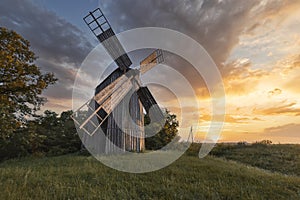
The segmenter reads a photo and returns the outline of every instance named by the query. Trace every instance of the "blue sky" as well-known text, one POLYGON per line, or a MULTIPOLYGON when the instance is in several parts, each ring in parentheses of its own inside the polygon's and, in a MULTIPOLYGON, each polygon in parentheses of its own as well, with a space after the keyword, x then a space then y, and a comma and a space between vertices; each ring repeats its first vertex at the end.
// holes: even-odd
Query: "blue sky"
POLYGON ((35 2, 39 2, 40 6, 45 7, 45 8, 54 12, 59 16, 60 16, 66 20, 79 27, 85 31, 86 27, 82 19, 88 12, 93 10, 99 6, 99 0, 47 0, 38 0, 35 2))

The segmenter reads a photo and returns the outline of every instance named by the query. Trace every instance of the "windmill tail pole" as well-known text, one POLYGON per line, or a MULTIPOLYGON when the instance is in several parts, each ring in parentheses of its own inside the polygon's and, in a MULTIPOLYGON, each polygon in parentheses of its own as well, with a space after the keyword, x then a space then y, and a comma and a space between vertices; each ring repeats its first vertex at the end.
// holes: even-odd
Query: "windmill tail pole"
POLYGON ((192 125, 190 131, 188 138, 187 142, 188 141, 189 141, 191 137, 192 142, 191 142, 193 145, 194 141, 193 132, 192 125))

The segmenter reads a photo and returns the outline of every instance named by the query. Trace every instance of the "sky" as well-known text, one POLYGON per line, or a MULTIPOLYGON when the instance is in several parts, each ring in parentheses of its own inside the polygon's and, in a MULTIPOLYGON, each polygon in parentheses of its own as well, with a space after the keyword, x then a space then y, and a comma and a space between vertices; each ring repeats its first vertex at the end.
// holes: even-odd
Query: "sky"
MULTIPOLYGON (((249 1, 231 0, 126 0, 34 0, 1 0, 0 5, 0 25, 17 32, 30 41, 32 49, 38 57, 36 62, 43 72, 53 72, 59 80, 57 84, 50 87, 43 94, 48 100, 42 110, 49 109, 57 112, 72 109, 72 92, 76 74, 81 64, 92 49, 99 44, 82 19, 88 12, 98 7, 102 9, 116 33, 140 27, 162 27, 179 31, 191 37, 203 46, 215 62, 222 76, 226 94, 226 113, 224 127, 219 140, 221 142, 243 141, 252 142, 268 139, 276 143, 300 143, 300 11, 300 0, 253 0, 249 1)), ((200 104, 200 116, 194 116, 196 107, 192 104, 186 104, 184 109, 190 113, 188 120, 195 124, 194 131, 197 139, 201 141, 204 137, 210 125, 212 116, 211 105, 211 99, 204 81, 194 75, 188 66, 190 64, 178 58, 172 63, 172 67, 181 72, 192 84, 200 104)), ((179 112, 174 102, 175 97, 162 91, 157 87, 151 87, 152 92, 159 103, 174 112, 179 112)))

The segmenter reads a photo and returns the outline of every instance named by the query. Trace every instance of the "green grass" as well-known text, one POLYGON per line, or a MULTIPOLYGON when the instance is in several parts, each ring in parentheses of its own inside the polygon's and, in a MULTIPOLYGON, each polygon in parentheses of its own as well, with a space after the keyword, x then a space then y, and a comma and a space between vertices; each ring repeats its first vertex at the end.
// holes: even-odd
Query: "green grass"
POLYGON ((300 176, 300 145, 264 145, 260 144, 246 145, 234 145, 218 144, 211 153, 213 155, 231 160, 233 160, 257 167, 275 172, 279 172, 284 174, 300 176))
POLYGON ((201 160, 198 157, 185 155, 170 166, 164 169, 154 172, 143 174, 132 174, 120 172, 109 168, 101 164, 92 157, 73 155, 66 155, 66 156, 42 158, 26 158, 6 161, 0 164, 0 199, 300 199, 300 178, 269 172, 234 162, 212 157, 208 157, 201 160))

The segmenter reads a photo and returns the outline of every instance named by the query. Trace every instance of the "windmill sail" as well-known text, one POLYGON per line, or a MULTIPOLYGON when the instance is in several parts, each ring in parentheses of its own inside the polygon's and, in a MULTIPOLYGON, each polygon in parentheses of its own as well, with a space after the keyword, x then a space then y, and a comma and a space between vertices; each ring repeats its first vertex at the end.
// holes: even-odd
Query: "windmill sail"
MULTIPOLYGON (((102 124, 118 105, 132 89, 136 90, 139 85, 138 81, 137 81, 135 76, 137 75, 135 71, 130 71, 130 73, 124 74, 118 78, 113 82, 104 88, 90 100, 84 105, 88 107, 90 114, 82 123, 77 122, 80 129, 82 129, 90 135, 94 134, 102 124), (96 128, 91 132, 84 127, 90 123, 96 128), (99 123, 96 123, 91 120, 95 117, 99 119, 99 123), (96 102, 99 106, 91 106, 91 102, 96 102)), ((81 107, 78 111, 82 108, 81 107)))
MULTIPOLYGON (((131 84, 131 79, 129 79, 121 85, 116 89, 112 93, 104 102, 100 102, 96 100, 97 103, 101 106, 103 107, 104 111, 106 111, 106 113, 110 114, 113 110, 122 100, 133 87, 132 82, 131 84)), ((96 95, 95 98, 96 99, 96 95)))
POLYGON ((129 68, 132 63, 130 59, 126 53, 123 47, 118 39, 115 34, 106 18, 102 12, 98 7, 97 9, 91 12, 85 17, 84 18, 85 23, 87 24, 90 29, 102 44, 121 70, 125 71, 129 68))
POLYGON ((157 49, 146 58, 142 61, 140 63, 140 71, 142 75, 157 65, 163 62, 164 61, 163 54, 161 49, 157 49))
POLYGON ((129 77, 128 77, 124 74, 109 85, 103 89, 97 94, 96 94, 94 98, 96 102, 100 105, 102 105, 104 101, 105 101, 109 98, 115 98, 120 94, 125 93, 124 97, 125 96, 127 92, 131 89, 132 85, 131 80, 132 82, 133 76, 129 77), (115 96, 112 96, 113 95, 115 96))
POLYGON ((90 135, 93 135, 100 127, 102 123, 106 120, 109 115, 105 112, 102 106, 101 106, 96 109, 95 105, 95 101, 93 98, 89 100, 73 113, 72 118, 79 129, 90 135))
POLYGON ((148 88, 149 87, 140 87, 137 93, 141 102, 147 113, 150 113, 150 109, 151 109, 154 119, 157 122, 162 122, 164 118, 164 114, 163 113, 159 107, 156 101, 148 88))

